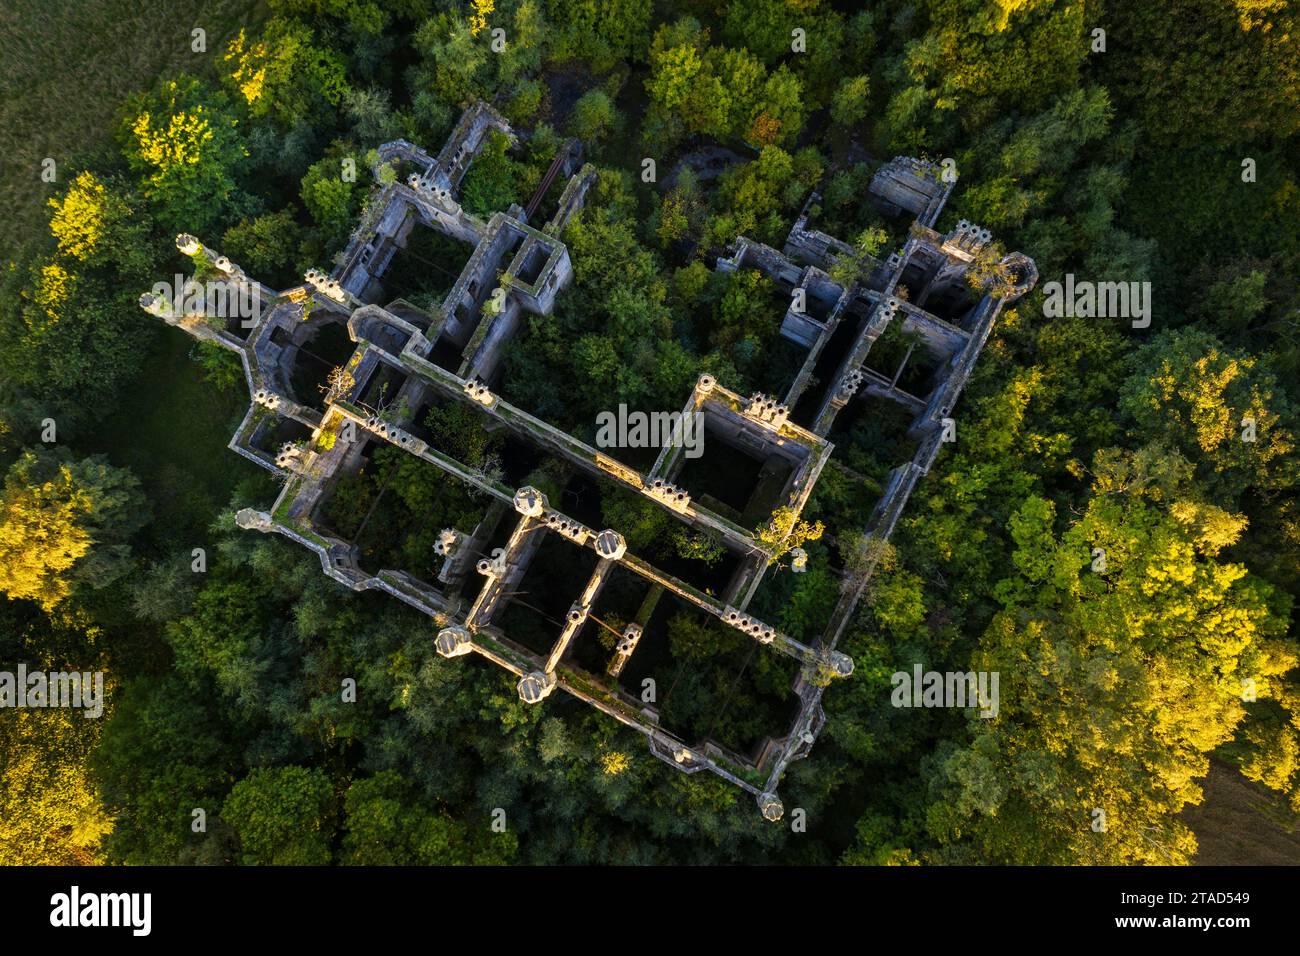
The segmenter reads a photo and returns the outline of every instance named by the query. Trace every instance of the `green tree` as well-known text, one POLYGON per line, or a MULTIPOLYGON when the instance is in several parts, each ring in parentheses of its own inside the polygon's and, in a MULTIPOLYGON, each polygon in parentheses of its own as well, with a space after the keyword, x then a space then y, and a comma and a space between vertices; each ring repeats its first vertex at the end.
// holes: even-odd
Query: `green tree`
POLYGON ((847 128, 854 127, 866 117, 869 103, 869 79, 865 76, 857 76, 844 79, 835 92, 831 107, 831 118, 836 124, 847 128))
POLYGON ((232 827, 238 837, 242 863, 254 865, 323 865, 330 862, 333 831, 332 813, 333 793, 329 779, 322 770, 296 766, 255 769, 232 788, 221 810, 221 818, 232 827))
POLYGON ((381 88, 349 90, 343 97, 344 111, 350 121, 357 140, 363 145, 376 146, 385 141, 399 137, 402 132, 400 121, 393 113, 388 92, 381 88))
POLYGON ((546 0, 547 18, 551 25, 552 53, 556 59, 576 58, 587 61, 596 71, 603 72, 614 66, 618 59, 639 60, 649 41, 649 29, 652 10, 650 6, 637 0, 546 0))
POLYGON ((768 564, 775 564, 782 556, 795 548, 820 539, 825 529, 821 522, 810 522, 800 519, 798 513, 791 507, 783 507, 775 510, 772 514, 770 520, 755 530, 755 540, 768 554, 768 564))
POLYGON ((89 171, 83 171, 74 179, 62 198, 50 199, 48 205, 52 210, 50 230, 57 243, 59 258, 85 264, 76 271, 89 267, 110 267, 125 279, 141 278, 152 265, 149 247, 149 221, 142 217, 138 198, 126 192, 116 179, 99 177, 89 171))
POLYGON ((1105 82, 1140 120, 1146 133, 1163 143, 1182 142, 1189 137, 1199 142, 1214 141, 1235 147, 1245 141, 1289 136, 1300 129, 1300 54, 1293 39, 1300 27, 1294 8, 1289 4, 1250 0, 1176 0, 1157 6, 1117 6, 1107 28, 1108 52, 1098 60, 1105 82))
POLYGON ((435 131, 444 121, 449 127, 454 112, 446 107, 490 95, 493 78, 494 55, 488 43, 474 36, 469 23, 458 15, 439 13, 421 24, 412 37, 412 44, 421 57, 420 65, 412 70, 410 84, 416 103, 417 116, 423 115, 435 131))
POLYGON ((173 865, 177 863, 230 862, 229 835, 213 808, 208 810, 206 835, 193 832, 195 807, 217 808, 239 773, 238 747, 247 729, 222 723, 210 694, 200 693, 172 672, 162 676, 141 676, 114 690, 114 708, 103 729, 103 738, 92 759, 93 779, 102 786, 105 803, 115 810, 114 827, 104 846, 111 860, 132 865, 173 865))
POLYGON ((610 133, 616 118, 616 114, 613 102, 603 90, 593 89, 584 94, 574 106, 572 122, 573 135, 585 141, 594 143, 604 139, 610 133))
POLYGON ((62 197, 51 201, 51 231, 58 246, 55 255, 16 259, 0 276, 0 398, 14 424, 29 429, 52 416, 65 437, 111 410, 116 393, 138 368, 146 346, 158 329, 139 312, 136 300, 142 288, 156 280, 157 238, 143 202, 118 180, 87 173, 79 174, 62 197))
POLYGON ((202 233, 223 217, 226 210, 241 199, 236 179, 249 152, 236 131, 236 119, 224 95, 191 77, 162 83, 154 92, 130 100, 122 128, 123 150, 131 169, 139 175, 143 195, 151 202, 160 225, 173 232, 188 231, 202 233))
MULTIPOLYGON (((301 247, 304 240, 302 228, 296 221, 296 208, 291 205, 277 211, 241 221, 227 230, 222 239, 222 252, 239 264, 250 275, 255 276, 276 288, 288 286, 291 271, 301 264, 301 247)), ((328 202, 322 190, 314 187, 312 196, 328 202)))
POLYGON ((509 156, 510 142, 506 135, 494 130, 489 133, 481 150, 471 164, 461 184, 460 197, 462 205, 469 211, 479 216, 488 217, 494 212, 503 211, 512 203, 522 199, 519 182, 521 173, 519 165, 509 156))
POLYGON ((276 16, 269 21, 260 40, 250 39, 243 30, 232 40, 224 56, 228 82, 253 116, 271 116, 282 129, 321 118, 329 110, 338 107, 349 90, 344 57, 320 42, 311 26, 297 18, 276 16))
POLYGON ((517 838, 512 832, 494 833, 487 825, 471 828, 445 814, 425 809, 413 799, 410 789, 396 772, 388 770, 351 784, 344 797, 344 832, 341 862, 353 865, 410 865, 433 866, 460 865, 499 865, 512 862, 517 849, 517 838))
POLYGON ((792 32, 796 27, 806 30, 810 24, 809 8, 818 4, 791 0, 734 0, 727 4, 723 18, 722 36, 730 46, 746 49, 770 65, 791 52, 792 32))
POLYGON ((342 246, 355 224, 365 191, 365 184, 344 177, 344 162, 349 159, 360 167, 360 158, 347 144, 336 143, 325 157, 310 166, 301 183, 301 197, 306 208, 319 228, 325 248, 331 250, 342 246))
POLYGON ((674 519, 661 507, 639 495, 611 488, 611 493, 602 496, 601 511, 603 523, 623 535, 632 553, 642 554, 666 538, 673 529, 674 519))

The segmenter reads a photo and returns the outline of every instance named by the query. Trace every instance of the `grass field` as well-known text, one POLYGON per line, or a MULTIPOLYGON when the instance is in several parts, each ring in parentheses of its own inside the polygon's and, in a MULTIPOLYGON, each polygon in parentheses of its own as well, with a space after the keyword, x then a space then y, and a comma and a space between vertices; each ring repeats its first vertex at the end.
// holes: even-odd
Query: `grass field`
MULTIPOLYGON (((194 342, 180 330, 168 329, 156 341, 139 376, 124 391, 115 412, 100 425, 86 445, 86 451, 105 453, 114 464, 129 467, 141 480, 155 517, 148 534, 165 542, 178 540, 203 540, 209 522, 228 504, 233 487, 242 479, 266 473, 226 447, 248 405, 247 391, 242 382, 232 391, 222 393, 205 381, 199 365, 187 358, 194 342)), ((268 505, 274 495, 274 482, 267 476, 268 505)))
POLYGON ((1199 865, 1300 865, 1300 829, 1283 796, 1245 779, 1229 765, 1214 760, 1204 784, 1205 798, 1200 806, 1188 808, 1181 818, 1195 832, 1199 847, 1194 862, 1199 865))
POLYGON ((47 228, 46 200, 60 190, 78 168, 78 157, 109 142, 121 102, 128 95, 151 86, 160 76, 186 71, 201 75, 215 70, 228 39, 244 25, 260 22, 266 15, 264 0, 6 0, 0 7, 0 170, 0 258, 10 258, 21 245, 47 228), (44 184, 39 176, 45 157, 56 160, 57 182, 44 184), (198 26, 206 31, 206 53, 191 52, 191 31, 198 26))

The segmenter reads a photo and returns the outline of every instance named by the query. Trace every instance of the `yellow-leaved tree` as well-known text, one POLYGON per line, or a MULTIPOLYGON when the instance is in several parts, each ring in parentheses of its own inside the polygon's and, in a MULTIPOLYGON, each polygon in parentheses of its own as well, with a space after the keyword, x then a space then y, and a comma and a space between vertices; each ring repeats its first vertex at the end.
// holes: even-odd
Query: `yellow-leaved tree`
POLYGON ((128 538, 146 522, 149 513, 135 477, 127 470, 111 466, 101 455, 77 460, 64 448, 26 450, 9 469, 0 492, 0 591, 11 598, 35 601, 48 610, 62 604, 78 587, 101 588, 131 569, 128 538))
POLYGON ((1147 449, 1137 453, 1099 452, 1094 465, 1093 494, 1084 512, 1059 533, 1054 503, 1031 496, 1011 519, 1016 574, 997 589, 1004 608, 987 627, 970 667, 1000 674, 1000 708, 995 719, 972 718, 969 742, 942 744, 932 766, 932 791, 940 796, 929 808, 927 825, 950 858, 1021 864, 1183 864, 1195 854, 1195 837, 1176 815, 1187 805, 1200 803, 1210 751, 1234 738, 1250 700, 1282 694, 1282 675, 1296 665, 1295 655, 1280 639, 1286 627, 1272 587, 1221 556, 1245 528, 1245 519, 1191 497, 1190 464, 1169 450, 1147 449))
MULTIPOLYGON (((0 865, 84 865, 102 862, 101 841, 114 825, 112 815, 106 808, 88 765, 106 718, 102 710, 96 718, 85 709, 52 707, 36 709, 7 709, 0 712, 0 865)), ((103 655, 98 646, 101 630, 82 612, 61 610, 50 616, 30 605, 0 601, 0 650, 8 670, 16 660, 26 662, 30 671, 102 671, 103 655)), ((106 674, 102 690, 104 703, 112 700, 112 681, 106 674)))
POLYGON ((85 719, 79 710, 65 708, 8 711, 0 722, 0 750, 6 755, 0 762, 0 865, 84 865, 100 862, 99 843, 112 828, 112 819, 103 806, 88 772, 87 761, 99 737, 101 720, 85 719))

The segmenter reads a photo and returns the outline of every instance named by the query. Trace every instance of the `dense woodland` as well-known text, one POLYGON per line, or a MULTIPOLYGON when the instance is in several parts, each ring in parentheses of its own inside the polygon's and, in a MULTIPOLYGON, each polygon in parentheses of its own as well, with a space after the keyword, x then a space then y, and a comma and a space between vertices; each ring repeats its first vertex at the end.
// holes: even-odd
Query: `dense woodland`
MULTIPOLYGON (((0 862, 259 863, 1187 863, 1198 845, 1179 812, 1199 802, 1212 755, 1300 812, 1300 685, 1292 603, 1300 591, 1300 384, 1300 21, 1284 0, 892 0, 863 4, 825 0, 472 0, 269 0, 268 10, 194 64, 117 105, 117 124, 61 164, 48 193, 48 231, 27 236, 0 279, 0 664, 106 671, 109 711, 100 721, 59 710, 0 713, 0 862), (579 434, 606 408, 676 409, 702 370, 742 393, 781 382, 785 366, 771 286, 755 274, 715 275, 713 261, 738 234, 778 244, 815 185, 817 226, 875 254, 905 238, 863 200, 874 164, 900 154, 954 159, 961 179, 939 227, 967 217, 1034 258, 1044 281, 1077 277, 1153 283, 1153 322, 1044 316, 1042 286, 1003 315, 958 408, 959 436, 918 489, 842 646, 858 669, 825 695, 829 721, 810 758, 793 765, 781 789, 786 806, 807 810, 807 833, 762 821, 749 796, 709 774, 683 776, 650 756, 642 738, 560 693, 536 708, 520 703, 510 677, 483 660, 438 658, 430 621, 386 597, 344 591, 292 542, 235 529, 233 511, 273 500, 275 480, 224 448, 248 397, 235 364, 140 311, 137 295, 181 268, 173 236, 190 231, 277 288, 334 261, 368 199, 368 176, 342 180, 339 162, 399 136, 437 151, 467 101, 485 98, 530 136, 522 148, 492 142, 463 185, 466 207, 486 212, 529 199, 563 137, 581 136, 602 173, 586 208, 565 234, 577 276, 551 318, 530 320, 510 355, 503 390, 515 402, 579 434), (889 674, 919 661, 930 670, 998 670, 1000 714, 891 708, 889 674), (702 151, 727 158, 715 176, 681 160, 702 151), (641 182, 642 158, 656 159, 658 182, 641 182), (340 700, 346 677, 358 682, 357 703, 340 700), (494 808, 506 810, 506 833, 489 828, 494 808), (193 808, 206 809, 206 832, 192 832, 193 808)), ((803 577, 783 574, 763 613, 789 633, 817 634, 840 587, 827 568, 830 546, 860 529, 894 457, 866 423, 833 437, 844 469, 827 469, 806 514, 828 528, 803 577)), ((608 497, 605 515, 633 544, 709 565, 708 542, 666 538, 658 517, 608 497)), ((474 506, 413 471, 397 475, 394 524, 474 506)), ((758 670, 740 690, 730 736, 747 741, 758 698, 790 676, 758 670)), ((674 630, 672 653, 681 659, 732 653, 726 637, 685 622, 674 630)), ((430 420, 464 459, 498 456, 469 421, 430 420)), ((698 720, 721 689, 701 680, 677 688, 683 721, 698 720)), ((420 273, 410 293, 436 302, 451 280, 420 273)), ((429 527, 396 550, 428 556, 429 527)))

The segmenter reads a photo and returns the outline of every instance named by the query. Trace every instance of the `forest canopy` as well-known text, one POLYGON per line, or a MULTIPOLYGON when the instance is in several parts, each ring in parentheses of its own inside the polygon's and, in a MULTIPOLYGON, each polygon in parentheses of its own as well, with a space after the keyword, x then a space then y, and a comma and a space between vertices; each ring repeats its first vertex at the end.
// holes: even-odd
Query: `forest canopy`
MULTIPOLYGON (((268 17, 234 16, 208 51, 104 105, 114 118, 58 160, 54 181, 32 180, 46 228, 20 235, 0 284, 0 661, 105 670, 111 690, 105 719, 0 715, 0 863, 488 864, 511 863, 1190 863, 1203 836, 1189 820, 1212 762, 1252 780, 1292 823, 1300 812, 1300 674, 1292 610, 1300 593, 1300 231, 1300 49, 1295 6, 1254 0, 1177 0, 1156 4, 1063 0, 887 0, 857 7, 820 0, 612 0, 270 0, 268 17), (181 268, 174 235, 196 233, 276 288, 333 265, 368 202, 368 151, 400 137, 436 153, 468 103, 490 102, 532 145, 493 136, 463 184, 464 207, 482 217, 529 200, 566 137, 579 136, 598 174, 584 209, 564 233, 576 280, 546 319, 528 317, 505 362, 502 388, 523 408, 579 434, 610 404, 676 409, 704 371, 750 395, 779 376, 783 354, 771 283, 753 270, 715 271, 738 235, 778 246, 801 211, 854 249, 838 279, 907 240, 862 199, 878 165, 903 154, 953 163, 959 179, 938 230, 968 218, 1034 259, 1040 274, 1152 283, 1151 323, 1044 314, 1042 285, 1001 316, 961 401, 959 436, 920 484, 840 645, 858 665, 825 699, 828 723, 810 758, 791 765, 782 798, 807 812, 806 833, 763 822, 749 796, 709 774, 681 775, 652 757, 636 733, 560 695, 531 708, 489 663, 439 658, 430 621, 395 601, 338 587, 293 543, 237 529, 234 512, 275 500, 276 483, 225 448, 247 401, 239 369, 138 309, 140 291, 181 268), (999 716, 890 706, 890 674, 918 662, 930 670, 1001 672, 999 716)), ((836 454, 805 510, 810 573, 780 571, 766 614, 788 632, 814 634, 839 593, 888 465, 869 420, 836 437, 836 454)), ((673 560, 717 561, 713 541, 669 534, 660 514, 610 497, 604 505, 630 542, 673 560)), ((390 467, 398 514, 456 514, 463 505, 417 469, 390 467)), ((423 423, 488 473, 505 453, 470 419, 435 413, 423 423)), ((684 617, 670 628, 675 655, 720 655, 723 636, 684 617)), ((692 677, 675 690, 677 713, 704 721, 720 688, 692 677)), ((758 668, 731 715, 736 740, 753 736, 746 715, 780 675, 758 668)), ((334 517, 360 524, 372 504, 361 480, 334 517)), ((410 296, 422 308, 445 292, 445 277, 426 277, 410 296)), ((431 540, 393 543, 426 561, 431 540)))

